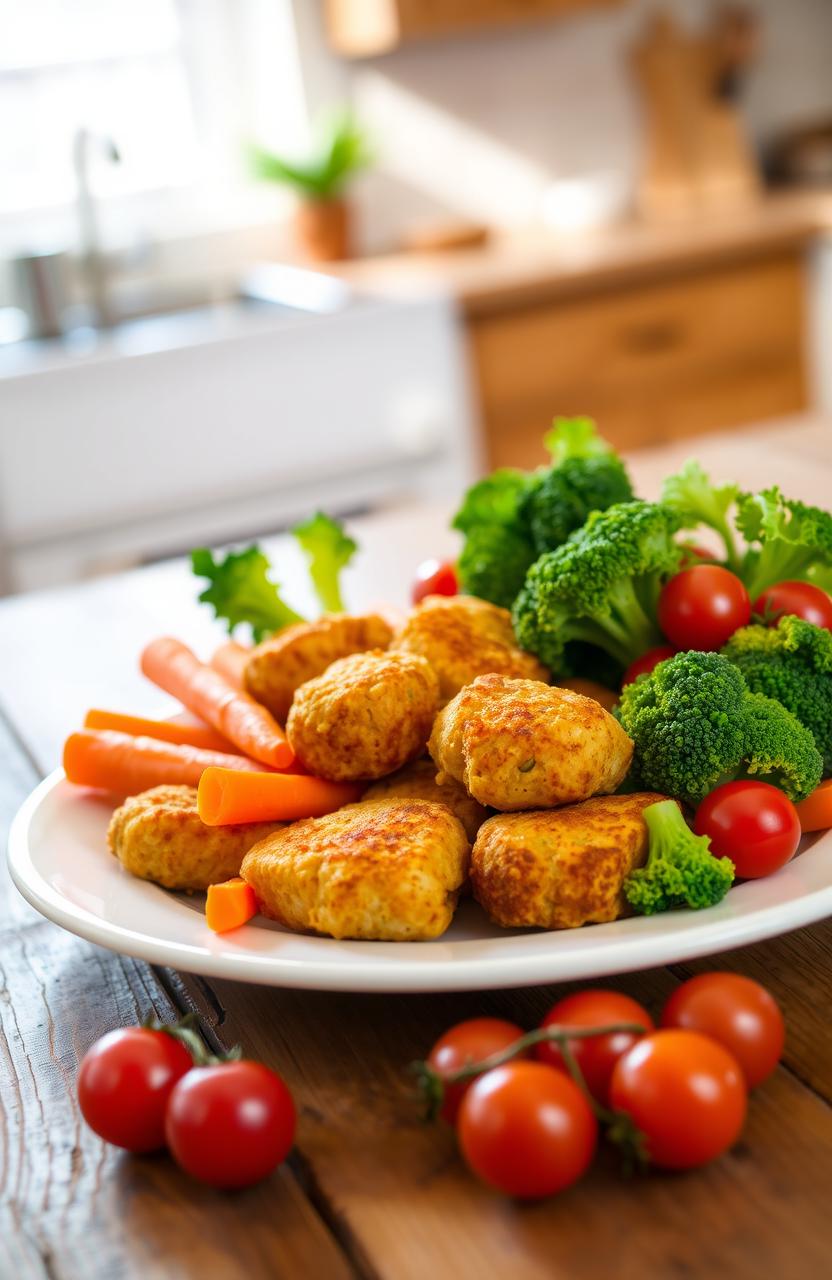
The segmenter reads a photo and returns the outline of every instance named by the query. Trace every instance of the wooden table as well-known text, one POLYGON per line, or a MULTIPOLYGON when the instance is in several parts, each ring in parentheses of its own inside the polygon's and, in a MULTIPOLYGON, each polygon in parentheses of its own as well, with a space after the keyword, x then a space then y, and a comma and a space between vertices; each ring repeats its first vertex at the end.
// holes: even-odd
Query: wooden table
MULTIPOLYGON (((654 1007, 689 972, 723 965, 764 980, 787 1014, 788 1040, 785 1062, 754 1099, 741 1143, 717 1164, 691 1175, 626 1181, 604 1157, 585 1181, 552 1202, 520 1207, 477 1185, 459 1164, 450 1133, 422 1124, 404 1067, 452 1022, 481 1012, 535 1024, 556 996, 553 988, 462 995, 390 997, 297 993, 211 981, 159 969, 95 948, 39 918, 2 878, 0 894, 0 1277, 101 1280, 266 1277, 492 1280, 588 1280, 592 1277, 757 1280, 763 1273, 794 1280, 828 1274, 832 1233, 827 1191, 832 1181, 832 1045, 828 1009, 832 980, 832 922, 726 956, 620 978, 613 983, 654 1007), (258 1188, 232 1195, 215 1193, 184 1178, 164 1156, 135 1159, 104 1146, 80 1119, 75 1094, 77 1061, 97 1035, 152 1012, 169 1019, 194 1008, 202 1015, 208 1042, 223 1049, 237 1042, 278 1070, 291 1086, 301 1111, 297 1145, 285 1167, 258 1188)), ((198 607, 181 563, 0 604, 0 823, 5 823, 40 775, 55 766, 61 739, 91 702, 139 710, 159 709, 159 698, 135 673, 135 654, 147 636, 169 629, 206 648, 218 632, 198 607)), ((715 474, 753 485, 779 480, 794 496, 829 503, 832 424, 806 423, 722 439, 711 437, 695 450, 715 474)), ((413 562, 431 550, 443 554, 454 546, 437 513, 411 509, 355 522, 367 551, 349 586, 355 606, 384 593, 402 600, 413 562)), ((690 451, 686 448, 642 454, 632 466, 642 492, 654 494, 662 473, 690 451)))

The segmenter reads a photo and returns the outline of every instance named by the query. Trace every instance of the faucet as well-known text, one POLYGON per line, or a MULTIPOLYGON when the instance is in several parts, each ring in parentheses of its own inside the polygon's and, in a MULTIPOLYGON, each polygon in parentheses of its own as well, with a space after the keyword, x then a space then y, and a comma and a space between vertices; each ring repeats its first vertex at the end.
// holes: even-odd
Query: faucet
POLYGON ((120 163, 120 155, 116 144, 110 137, 94 133, 83 126, 76 131, 73 141, 73 164, 76 180, 81 263, 99 327, 111 327, 115 318, 109 301, 106 258, 101 245, 95 200, 90 181, 90 165, 93 149, 112 163, 120 163))

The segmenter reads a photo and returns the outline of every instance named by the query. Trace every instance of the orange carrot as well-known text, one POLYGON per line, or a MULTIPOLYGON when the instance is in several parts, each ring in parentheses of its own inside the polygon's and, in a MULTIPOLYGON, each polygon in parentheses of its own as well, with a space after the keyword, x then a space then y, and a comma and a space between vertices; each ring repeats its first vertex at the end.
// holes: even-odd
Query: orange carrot
POLYGON ((214 653, 210 660, 210 666, 236 688, 240 689, 244 687, 243 673, 246 665, 251 655, 251 649, 234 641, 228 641, 219 647, 214 653))
POLYGON ((162 721, 94 708, 88 711, 84 721, 84 727, 90 729, 111 729, 133 736, 148 737, 172 743, 188 745, 211 751, 217 751, 228 754, 238 754, 236 747, 206 724, 189 724, 166 720, 162 721))
POLYGON ((206 923, 213 932, 221 933, 234 929, 244 924, 259 912, 257 902, 253 889, 239 876, 225 882, 208 886, 205 908, 206 923))
POLYGON ((303 818, 322 816, 358 799, 363 789, 361 785, 331 782, 307 775, 275 773, 242 773, 227 767, 208 768, 199 780, 198 811, 203 822, 208 826, 227 825, 260 821, 292 821, 303 818))
POLYGON ((796 808, 803 832, 811 832, 826 829, 832 827, 832 777, 823 782, 805 799, 797 804, 796 808))
POLYGON ((179 784, 197 786, 204 770, 209 767, 231 770, 261 771, 263 766, 240 756, 201 749, 190 745, 169 743, 148 737, 135 737, 113 730, 84 729, 70 735, 65 742, 63 764, 68 781, 123 796, 132 795, 162 784, 179 784))
POLYGON ((188 709, 211 725, 244 754, 278 769, 288 767, 294 761, 294 753, 281 727, 269 712, 246 693, 237 689, 215 670, 199 661, 190 649, 176 639, 164 636, 148 644, 141 655, 141 669, 146 676, 185 705, 188 709))

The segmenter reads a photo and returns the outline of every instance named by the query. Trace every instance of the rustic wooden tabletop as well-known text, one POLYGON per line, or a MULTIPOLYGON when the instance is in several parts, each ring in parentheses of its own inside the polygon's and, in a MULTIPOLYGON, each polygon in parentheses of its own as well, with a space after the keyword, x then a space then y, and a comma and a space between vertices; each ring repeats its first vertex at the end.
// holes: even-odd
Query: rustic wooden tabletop
MULTIPOLYGON (((681 978, 701 969, 728 967, 764 981, 780 1001, 788 1024, 785 1062, 754 1098, 742 1143, 716 1164, 693 1174, 624 1180, 604 1158, 587 1179, 555 1200, 521 1207, 478 1186, 460 1165, 450 1133, 422 1124, 405 1069, 450 1023, 485 1012, 533 1025, 555 998, 554 988, 437 996, 347 996, 265 989, 177 974, 101 950, 62 931, 28 909, 4 874, 0 879, 0 1278, 67 1280, 295 1277, 482 1280, 510 1276, 515 1280, 670 1277, 688 1280, 758 1280, 762 1273, 798 1280, 827 1273, 832 1239, 827 1190, 832 1183, 832 1044, 828 1011, 832 982, 832 920, 731 955, 615 979, 612 983, 654 1008, 681 978), (82 1123, 75 1096, 76 1064, 96 1036, 154 1011, 167 1020, 193 1008, 202 1015, 209 1043, 225 1049, 237 1042, 283 1074, 301 1111, 297 1145, 286 1165, 258 1188, 231 1195, 212 1192, 183 1177, 166 1157, 131 1158, 103 1145, 82 1123)), ((159 698, 133 671, 143 639, 164 628, 201 645, 215 635, 179 563, 0 604, 0 829, 41 775, 56 765, 61 739, 91 703, 158 711, 159 698)), ((715 474, 753 485, 778 480, 789 493, 829 504, 832 425, 806 422, 695 443, 694 450, 715 474)), ((351 584, 356 605, 387 594, 401 600, 415 560, 452 546, 437 514, 422 510, 372 517, 358 526, 367 553, 351 584)), ((634 475, 643 493, 654 494, 661 474, 693 451, 690 442, 634 458, 634 475)))

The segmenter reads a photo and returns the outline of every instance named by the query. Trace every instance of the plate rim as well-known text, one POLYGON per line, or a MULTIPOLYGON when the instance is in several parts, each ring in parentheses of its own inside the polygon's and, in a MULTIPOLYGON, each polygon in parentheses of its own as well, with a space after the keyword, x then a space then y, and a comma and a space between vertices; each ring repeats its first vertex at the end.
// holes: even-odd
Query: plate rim
MULTIPOLYGON (((132 929, 103 920, 88 908, 65 899, 36 866, 29 845, 29 832, 36 813, 65 778, 60 767, 45 777, 23 801, 12 821, 8 839, 7 863, 12 881, 25 900, 44 917, 89 942, 144 961, 208 977, 297 989, 378 994, 488 990, 552 984, 628 973, 697 958, 760 941, 797 929, 832 915, 832 880, 787 904, 771 904, 729 921, 702 920, 699 925, 645 939, 640 946, 624 947, 624 957, 610 964, 611 955, 622 951, 622 941, 604 942, 594 951, 559 953, 554 946, 550 953, 454 959, 406 967, 353 965, 340 954, 338 960, 293 960, 271 955, 219 952, 132 929)), ((816 844, 826 839, 832 847, 832 832, 821 834, 816 844)))

